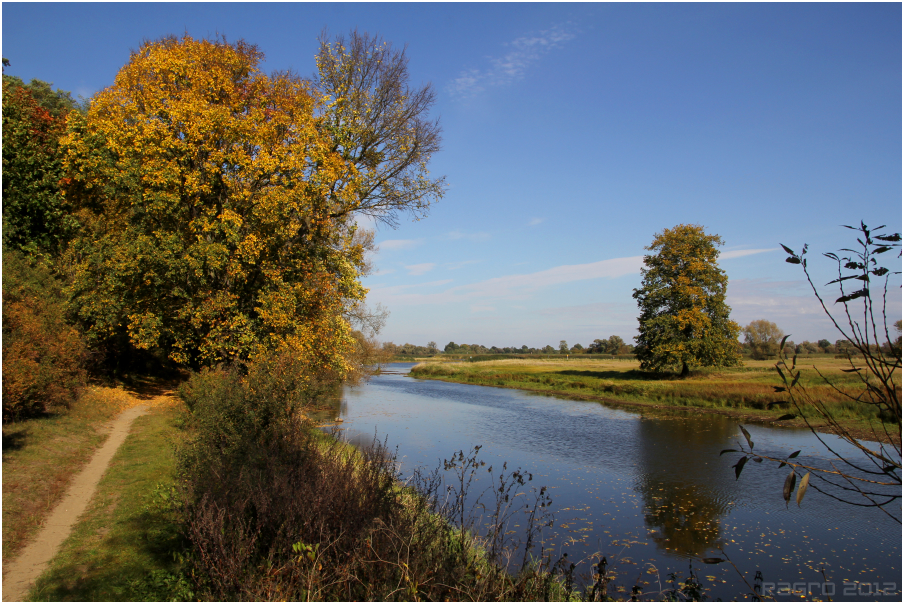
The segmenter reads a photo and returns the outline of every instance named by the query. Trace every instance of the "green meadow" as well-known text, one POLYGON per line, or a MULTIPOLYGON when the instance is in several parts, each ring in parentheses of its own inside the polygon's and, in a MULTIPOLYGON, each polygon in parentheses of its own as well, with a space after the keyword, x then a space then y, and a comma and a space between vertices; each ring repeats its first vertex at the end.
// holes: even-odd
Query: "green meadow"
MULTIPOLYGON (((685 379, 670 373, 642 371, 638 362, 616 359, 592 360, 559 358, 538 360, 510 359, 470 362, 446 362, 427 360, 411 368, 413 377, 487 386, 513 388, 575 399, 646 408, 651 412, 667 413, 674 410, 689 409, 735 416, 742 420, 805 428, 807 419, 817 428, 822 427, 814 411, 790 404, 786 395, 775 390, 782 383, 773 361, 746 361, 738 368, 698 369, 685 379)), ((842 425, 865 438, 872 434, 871 425, 878 425, 878 419, 871 407, 853 402, 847 395, 855 396, 864 389, 856 373, 843 371, 851 368, 847 359, 830 358, 827 354, 797 360, 801 374, 800 383, 825 403, 842 425)))

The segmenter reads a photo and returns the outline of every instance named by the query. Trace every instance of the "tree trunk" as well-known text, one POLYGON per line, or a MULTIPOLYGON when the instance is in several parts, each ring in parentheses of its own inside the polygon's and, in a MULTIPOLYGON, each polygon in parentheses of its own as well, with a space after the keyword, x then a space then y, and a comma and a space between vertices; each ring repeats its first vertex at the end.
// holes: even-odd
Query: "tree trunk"
POLYGON ((683 365, 680 377, 684 378, 688 376, 689 374, 689 367, 687 363, 688 362, 683 362, 683 365))

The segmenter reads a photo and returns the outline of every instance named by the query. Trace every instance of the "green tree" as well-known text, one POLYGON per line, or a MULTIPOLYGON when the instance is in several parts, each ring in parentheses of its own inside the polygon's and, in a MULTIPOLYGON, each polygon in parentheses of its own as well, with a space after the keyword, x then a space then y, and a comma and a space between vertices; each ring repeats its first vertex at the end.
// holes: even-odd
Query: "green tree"
POLYGON ((682 376, 687 376, 690 366, 732 366, 740 363, 737 338, 741 328, 729 318, 730 309, 725 302, 728 277, 717 265, 719 252, 717 247, 723 243, 719 236, 706 234, 700 225, 679 225, 656 235, 651 245, 645 248, 652 253, 644 257, 644 266, 641 270, 642 285, 632 293, 640 308, 639 331, 635 353, 643 369, 658 370, 669 368, 680 368, 682 376))
POLYGON ((752 322, 743 328, 744 341, 749 345, 753 359, 761 360, 777 355, 779 351, 779 344, 782 340, 785 334, 775 323, 764 320, 757 320, 752 322))
POLYGON ((340 44, 321 49, 315 83, 287 72, 267 76, 258 69, 264 55, 253 44, 185 38, 144 43, 119 73, 114 84, 95 96, 85 117, 72 113, 65 139, 65 196, 76 207, 82 228, 70 251, 74 308, 95 344, 126 339, 139 348, 161 351, 177 362, 198 365, 252 358, 265 351, 286 348, 323 371, 341 374, 348 369, 345 358, 356 347, 349 322, 359 315, 365 292, 358 279, 369 270, 364 255, 371 241, 356 228, 355 214, 368 213, 391 223, 397 212, 412 211, 421 216, 442 183, 429 188, 420 176, 439 143, 439 126, 425 128, 429 97, 412 106, 408 99, 404 54, 380 54, 390 46, 368 47, 377 40, 358 38, 357 52, 347 53, 340 44))
POLYGON ((621 337, 616 335, 612 335, 606 342, 604 352, 613 355, 617 355, 621 353, 625 346, 625 342, 621 337))
POLYGON ((3 140, 2 150, 3 244, 11 248, 56 252, 70 225, 70 216, 59 188, 59 182, 63 174, 59 153, 59 139, 65 130, 65 110, 73 106, 60 102, 50 104, 53 111, 44 106, 49 98, 60 99, 49 92, 42 105, 33 93, 49 90, 50 85, 33 79, 31 87, 23 86, 18 78, 4 76, 2 110, 3 140))
POLYGON ((559 346, 559 352, 562 354, 567 354, 569 350, 568 345, 566 340, 561 340, 559 346))
POLYGON ((5 84, 15 87, 22 87, 31 94, 40 107, 48 111, 53 118, 57 119, 66 117, 70 111, 81 109, 80 105, 72 97, 70 92, 59 89, 53 90, 53 84, 37 79, 32 79, 30 83, 26 85, 21 79, 15 76, 8 76, 4 74, 3 79, 5 84))

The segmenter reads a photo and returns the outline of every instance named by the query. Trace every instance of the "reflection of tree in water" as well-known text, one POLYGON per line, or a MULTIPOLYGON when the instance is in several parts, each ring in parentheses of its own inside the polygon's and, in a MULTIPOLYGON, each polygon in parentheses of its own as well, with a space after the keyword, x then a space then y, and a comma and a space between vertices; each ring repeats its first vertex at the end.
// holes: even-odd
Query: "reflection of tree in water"
POLYGON ((645 508, 644 519, 648 527, 657 528, 658 532, 650 536, 660 549, 668 549, 684 555, 701 556, 711 548, 719 546, 720 529, 719 518, 724 512, 724 508, 701 495, 701 489, 695 485, 681 485, 673 483, 659 483, 659 487, 644 491, 645 508))
POLYGON ((638 487, 644 499, 644 519, 647 527, 656 531, 650 536, 660 549, 669 549, 672 553, 701 557, 707 550, 720 545, 720 517, 726 514, 728 498, 719 494, 725 492, 725 484, 733 491, 735 487, 724 479, 733 478, 718 461, 718 447, 732 438, 737 428, 735 424, 721 417, 701 417, 666 420, 643 419, 637 432, 640 440, 638 470, 640 477, 638 487))
POLYGON ((312 405, 305 409, 305 415, 314 422, 323 423, 328 423, 347 414, 347 402, 343 396, 341 390, 337 390, 317 398, 312 405))

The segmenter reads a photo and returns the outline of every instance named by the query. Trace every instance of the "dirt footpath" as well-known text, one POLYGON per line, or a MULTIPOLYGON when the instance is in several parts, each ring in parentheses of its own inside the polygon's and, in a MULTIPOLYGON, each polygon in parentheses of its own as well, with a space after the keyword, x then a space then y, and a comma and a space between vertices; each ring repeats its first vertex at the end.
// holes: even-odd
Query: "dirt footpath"
POLYGON ((142 404, 123 411, 110 425, 110 436, 84 469, 75 476, 64 498, 47 519, 45 524, 32 543, 25 547, 17 559, 9 564, 3 580, 2 595, 4 601, 21 601, 27 594, 30 587, 45 569, 71 531, 78 518, 86 509, 95 492, 97 486, 116 452, 128 436, 133 421, 148 412, 148 405, 142 404))

